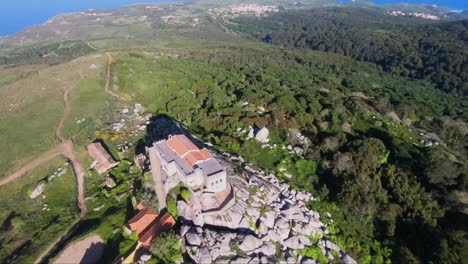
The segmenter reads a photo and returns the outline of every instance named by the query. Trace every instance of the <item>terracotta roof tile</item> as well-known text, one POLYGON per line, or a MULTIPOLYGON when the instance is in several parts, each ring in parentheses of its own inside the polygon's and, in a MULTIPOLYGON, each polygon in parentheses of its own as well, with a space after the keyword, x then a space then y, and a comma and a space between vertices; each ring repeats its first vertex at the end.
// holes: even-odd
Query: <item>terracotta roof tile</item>
POLYGON ((186 154, 187 152, 195 150, 200 150, 184 135, 176 135, 171 137, 171 138, 167 140, 167 145, 174 151, 179 155, 182 156, 186 154))
POLYGON ((175 219, 173 218, 171 214, 167 213, 165 213, 165 214, 157 218, 151 226, 151 227, 146 230, 140 237, 139 235, 139 242, 144 246, 149 247, 151 243, 151 241, 162 233, 172 228, 176 223, 175 219))
POLYGON ((136 215, 131 219, 129 220, 128 225, 129 227, 132 231, 136 231, 137 235, 140 236, 156 219, 158 217, 158 213, 154 212, 151 211, 147 209, 143 209, 136 215))
POLYGON ((213 157, 212 156, 207 149, 201 149, 203 150, 190 152, 184 156, 184 159, 192 166, 199 161, 203 161, 213 157))

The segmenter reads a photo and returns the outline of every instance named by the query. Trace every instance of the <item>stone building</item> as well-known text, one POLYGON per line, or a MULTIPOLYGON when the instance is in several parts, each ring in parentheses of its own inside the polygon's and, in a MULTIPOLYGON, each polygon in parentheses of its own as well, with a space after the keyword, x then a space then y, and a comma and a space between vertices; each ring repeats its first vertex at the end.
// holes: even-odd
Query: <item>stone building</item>
POLYGON ((232 194, 232 189, 228 181, 226 170, 210 152, 206 148, 200 149, 184 135, 175 135, 170 137, 166 140, 162 140, 154 143, 153 146, 147 149, 150 158, 152 170, 156 175, 161 177, 163 187, 164 197, 173 188, 182 182, 188 187, 192 194, 192 204, 199 212, 216 210, 222 205, 226 205, 226 199, 233 199, 232 194))
POLYGON ((155 152, 161 163, 162 170, 169 178, 173 178, 171 182, 175 183, 181 181, 194 192, 200 191, 217 193, 224 191, 227 185, 226 176, 226 171, 212 155, 207 149, 200 149, 193 144, 185 135, 170 136, 168 140, 156 142, 150 150, 155 152))
POLYGON ((92 167, 94 167, 99 174, 102 174, 106 172, 112 168, 118 165, 118 164, 104 148, 101 143, 97 142, 95 142, 88 145, 87 149, 89 154, 91 155, 94 160, 92 167))

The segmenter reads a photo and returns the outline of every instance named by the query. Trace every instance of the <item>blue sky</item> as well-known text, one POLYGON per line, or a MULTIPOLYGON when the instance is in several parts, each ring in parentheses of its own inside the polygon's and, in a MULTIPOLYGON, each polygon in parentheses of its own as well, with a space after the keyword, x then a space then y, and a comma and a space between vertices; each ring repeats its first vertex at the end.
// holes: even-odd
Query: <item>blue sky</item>
MULTIPOLYGON (((98 9, 116 7, 142 2, 161 2, 169 0, 3 0, 0 4, 0 35, 6 35, 13 34, 31 25, 41 24, 54 16, 66 12, 74 12, 93 8, 98 9)), ((376 0, 377 3, 390 2, 403 2, 422 3, 437 4, 443 6, 447 6, 453 9, 468 9, 468 0, 376 0)))

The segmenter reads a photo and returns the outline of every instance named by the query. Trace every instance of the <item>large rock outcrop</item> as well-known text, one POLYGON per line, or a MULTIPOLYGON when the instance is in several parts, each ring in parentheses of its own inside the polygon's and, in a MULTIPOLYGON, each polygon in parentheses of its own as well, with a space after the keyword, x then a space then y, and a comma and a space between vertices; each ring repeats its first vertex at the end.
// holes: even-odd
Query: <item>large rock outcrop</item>
POLYGON ((310 193, 292 190, 288 184, 281 184, 274 175, 248 167, 237 157, 232 157, 232 161, 245 168, 245 177, 240 177, 230 170, 230 180, 236 196, 236 203, 225 212, 218 214, 210 214, 194 217, 189 204, 180 201, 177 206, 180 215, 186 220, 180 231, 181 235, 185 237, 185 244, 192 259, 198 263, 222 262, 239 263, 248 263, 273 262, 280 257, 292 263, 313 263, 313 259, 307 259, 300 255, 301 250, 307 247, 320 247, 328 258, 333 259, 332 251, 336 251, 346 263, 353 263, 352 258, 346 255, 337 245, 326 239, 328 232, 325 225, 320 219, 319 213, 309 209, 305 204, 314 199, 310 193), (318 243, 312 243, 310 237, 321 237, 318 243))

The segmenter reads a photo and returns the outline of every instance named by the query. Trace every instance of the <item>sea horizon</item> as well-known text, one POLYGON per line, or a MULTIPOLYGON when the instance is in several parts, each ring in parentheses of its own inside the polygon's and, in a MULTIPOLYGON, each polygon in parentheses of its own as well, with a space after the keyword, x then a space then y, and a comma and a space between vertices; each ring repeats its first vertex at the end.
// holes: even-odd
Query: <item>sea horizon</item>
POLYGON ((4 5, 0 12, 0 37, 3 37, 15 34, 29 27, 40 25, 46 22, 50 19, 58 15, 66 13, 72 13, 84 11, 91 9, 109 9, 138 4, 153 3, 176 2, 188 2, 183 0, 96 0, 68 0, 65 2, 58 2, 55 0, 44 0, 40 1, 34 0, 17 0, 13 2, 3 3, 4 5))
MULTIPOLYGON (((29 27, 43 24, 50 19, 55 16, 65 13, 79 12, 91 9, 105 9, 116 8, 136 4, 152 3, 175 2, 189 2, 186 0, 100 0, 96 1, 90 0, 69 0, 65 3, 59 3, 54 0, 44 0, 40 2, 33 0, 17 0, 13 2, 6 3, 0 12, 0 37, 13 35, 29 27)), ((393 3, 430 4, 447 7, 455 12, 468 9, 468 1, 454 0, 408 0, 404 1, 398 0, 375 0, 374 2, 379 5, 393 3)), ((352 0, 346 0, 345 2, 352 0)))

